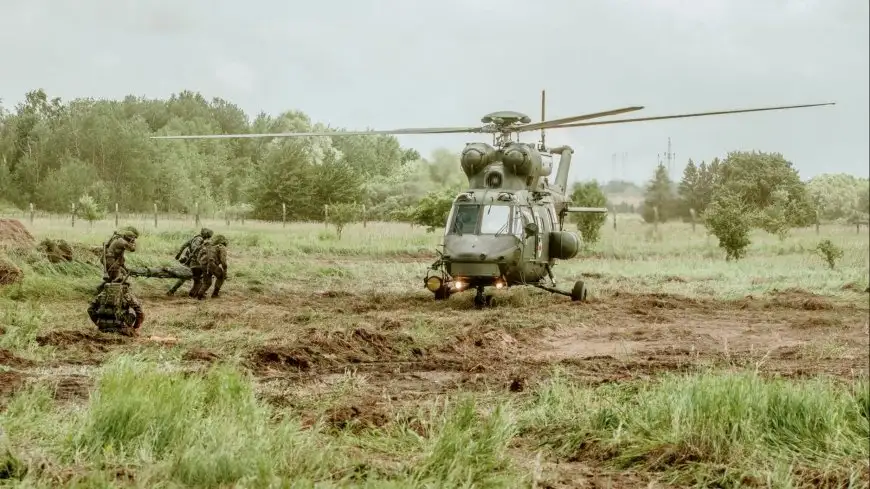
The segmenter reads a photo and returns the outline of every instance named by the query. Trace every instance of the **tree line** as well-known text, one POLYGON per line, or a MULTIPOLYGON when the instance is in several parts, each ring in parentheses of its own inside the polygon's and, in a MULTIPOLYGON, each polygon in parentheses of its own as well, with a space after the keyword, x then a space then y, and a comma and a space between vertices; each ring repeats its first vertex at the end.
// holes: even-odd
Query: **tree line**
POLYGON ((149 99, 130 95, 121 100, 74 99, 66 102, 39 89, 27 93, 23 102, 8 110, 0 106, 0 200, 23 210, 32 202, 37 208, 53 212, 68 212, 74 202, 105 208, 118 204, 124 211, 145 212, 157 204, 162 212, 192 213, 196 208, 205 213, 220 211, 248 214, 252 219, 281 220, 284 203, 289 220, 322 220, 324 205, 365 207, 370 220, 407 220, 415 203, 430 189, 462 185, 457 153, 441 149, 424 159, 415 149, 402 147, 394 136, 176 140, 150 140, 149 136, 224 133, 257 133, 303 131, 340 131, 312 121, 307 114, 291 110, 274 117, 261 112, 251 119, 238 106, 220 98, 207 99, 199 92, 183 91, 166 99, 149 99))
MULTIPOLYGON (((120 100, 76 99, 64 102, 40 89, 26 93, 24 101, 9 110, 0 105, 0 202, 25 210, 29 204, 51 212, 68 212, 73 202, 85 218, 117 204, 127 212, 147 212, 156 204, 162 212, 220 212, 268 220, 280 220, 286 207, 287 220, 322 220, 327 205, 337 226, 359 219, 359 209, 364 205, 367 219, 413 222, 433 229, 443 226, 454 194, 467 183, 459 168, 458 149, 437 149, 427 159, 389 135, 329 137, 180 140, 151 140, 148 136, 163 135, 321 131, 340 133, 293 109, 274 117, 261 112, 251 119, 240 107, 220 98, 207 99, 199 92, 183 91, 166 99, 149 99, 130 95, 120 100)), ((571 197, 577 205, 606 206, 617 212, 638 212, 648 222, 697 219, 712 228, 732 222, 723 209, 735 207, 749 227, 759 227, 782 236, 790 229, 821 221, 867 219, 870 208, 869 181, 848 175, 824 175, 802 182, 796 169, 780 153, 736 152, 697 165, 690 159, 679 182, 672 182, 664 165, 659 165, 644 189, 642 205, 610 204, 605 195, 634 189, 630 182, 577 182, 571 197)), ((577 216, 578 225, 593 243, 605 216, 577 216)))

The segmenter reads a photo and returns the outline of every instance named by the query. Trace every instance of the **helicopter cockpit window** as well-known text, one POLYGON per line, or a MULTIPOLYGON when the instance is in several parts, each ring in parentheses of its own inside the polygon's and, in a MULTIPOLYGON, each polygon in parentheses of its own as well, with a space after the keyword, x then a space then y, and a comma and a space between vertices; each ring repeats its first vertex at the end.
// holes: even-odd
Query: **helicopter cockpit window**
POLYGON ((480 208, 480 205, 457 205, 455 208, 453 223, 450 229, 450 234, 474 234, 477 226, 480 208))
POLYGON ((510 206, 504 205, 488 205, 484 207, 480 230, 480 234, 503 234, 510 231, 510 206))

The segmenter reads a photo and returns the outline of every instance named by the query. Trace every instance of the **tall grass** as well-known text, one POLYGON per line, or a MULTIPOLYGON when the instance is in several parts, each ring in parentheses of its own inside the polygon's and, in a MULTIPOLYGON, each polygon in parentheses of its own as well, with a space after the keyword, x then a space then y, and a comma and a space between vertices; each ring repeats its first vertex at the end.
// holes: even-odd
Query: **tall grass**
POLYGON ((432 420, 431 433, 420 440, 415 453, 405 454, 404 463, 390 474, 367 470, 347 444, 324 432, 321 425, 302 427, 301 413, 276 410, 255 397, 252 379, 228 363, 216 365, 201 375, 189 374, 124 354, 104 364, 88 402, 81 409, 55 404, 49 386, 37 384, 16 394, 0 417, 6 438, 0 449, 0 475, 31 485, 61 478, 56 464, 40 464, 45 458, 75 470, 63 483, 104 481, 119 484, 107 476, 121 469, 135 472, 136 483, 141 487, 152 487, 175 483, 190 487, 214 487, 237 484, 247 487, 272 487, 290 482, 295 486, 362 484, 368 487, 457 487, 510 487, 515 478, 506 449, 514 434, 514 426, 503 409, 482 415, 472 399, 447 404, 432 420))
POLYGON ((822 378, 799 382, 780 379, 765 379, 753 372, 719 374, 669 375, 651 383, 607 386, 595 389, 577 386, 558 374, 537 392, 522 420, 523 431, 563 458, 598 460, 616 469, 636 468, 665 472, 671 482, 733 487, 749 482, 771 483, 775 487, 812 486, 813 480, 836 480, 849 487, 865 487, 870 481, 867 471, 870 454, 870 385, 865 378, 847 386, 822 378))

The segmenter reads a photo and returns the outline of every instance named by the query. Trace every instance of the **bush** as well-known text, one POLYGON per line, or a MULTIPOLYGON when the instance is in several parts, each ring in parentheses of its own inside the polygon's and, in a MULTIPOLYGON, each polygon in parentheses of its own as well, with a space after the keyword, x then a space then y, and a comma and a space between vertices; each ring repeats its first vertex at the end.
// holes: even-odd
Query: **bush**
POLYGON ((826 261, 830 269, 834 269, 836 260, 842 257, 844 253, 842 249, 833 244, 830 240, 824 240, 819 242, 814 251, 826 261))
MULTIPOLYGON (((596 180, 591 182, 577 183, 574 187, 571 196, 571 200, 574 205, 588 207, 605 207, 607 204, 607 199, 596 180)), ((585 243, 593 244, 599 241, 600 235, 600 231, 606 220, 606 214, 601 213, 577 213, 574 219, 585 243)))
POLYGON ((721 191, 716 194, 703 215, 704 222, 709 232, 718 238, 720 247, 726 251, 726 261, 737 260, 745 256, 746 249, 751 243, 749 235, 753 226, 754 216, 751 207, 742 200, 738 195, 725 191, 721 191))
POLYGON ((427 193, 418 203, 412 214, 412 222, 418 225, 427 227, 427 232, 434 232, 436 229, 445 227, 455 196, 454 190, 442 190, 427 193))

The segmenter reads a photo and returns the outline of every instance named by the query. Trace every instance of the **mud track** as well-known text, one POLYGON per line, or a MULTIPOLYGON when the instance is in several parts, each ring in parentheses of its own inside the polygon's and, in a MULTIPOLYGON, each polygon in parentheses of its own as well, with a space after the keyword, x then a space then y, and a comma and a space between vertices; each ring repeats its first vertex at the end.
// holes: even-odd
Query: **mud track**
MULTIPOLYGON (((31 378, 55 377, 63 399, 85 396, 91 371, 113 354, 151 348, 182 348, 181 361, 184 369, 196 370, 232 355, 259 378, 263 395, 275 404, 292 404, 297 393, 318 388, 351 371, 366 377, 371 395, 409 401, 441 392, 498 388, 518 393, 557 365, 588 385, 644 378, 667 372, 687 372, 706 367, 752 367, 767 373, 796 377, 825 374, 848 378, 868 373, 868 308, 794 290, 731 301, 704 300, 668 295, 613 294, 580 305, 542 293, 517 304, 509 300, 490 310, 472 310, 462 297, 435 303, 428 295, 352 294, 337 292, 251 298, 233 295, 198 304, 179 298, 143 298, 150 318, 142 337, 130 338, 99 333, 85 325, 38 336, 37 345, 55 349, 50 360, 35 362, 0 350, 0 362, 4 367, 0 398, 5 398, 31 378), (153 340, 150 335, 175 337, 172 341, 153 340)), ((359 399, 359 404, 335 415, 337 419, 363 416, 374 409, 371 399, 359 399)))

